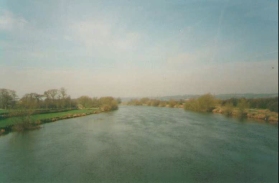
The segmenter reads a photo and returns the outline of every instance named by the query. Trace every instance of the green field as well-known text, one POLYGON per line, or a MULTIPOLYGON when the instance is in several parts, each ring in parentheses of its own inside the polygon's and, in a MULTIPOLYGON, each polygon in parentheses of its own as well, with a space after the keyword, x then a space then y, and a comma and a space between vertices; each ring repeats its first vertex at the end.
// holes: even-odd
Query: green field
MULTIPOLYGON (((52 113, 42 114, 38 114, 32 115, 32 117, 34 120, 38 120, 49 119, 54 118, 65 117, 69 115, 80 114, 93 112, 99 110, 96 108, 94 109, 87 109, 73 110, 64 112, 52 113)), ((0 121, 0 129, 2 126, 2 128, 7 126, 16 124, 19 121, 17 120, 21 117, 10 117, 12 118, 8 118, 1 120, 0 121)), ((1 109, 0 112, 1 114, 1 109)))

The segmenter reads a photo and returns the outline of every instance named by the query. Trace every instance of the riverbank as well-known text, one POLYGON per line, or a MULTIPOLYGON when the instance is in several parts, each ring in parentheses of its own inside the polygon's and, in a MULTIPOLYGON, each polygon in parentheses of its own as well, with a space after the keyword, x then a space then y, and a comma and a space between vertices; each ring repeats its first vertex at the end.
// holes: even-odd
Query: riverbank
MULTIPOLYGON (((229 109, 230 110, 228 113, 228 110, 226 106, 221 106, 217 105, 210 110, 212 111, 206 111, 208 112, 217 113, 232 117, 245 118, 255 120, 259 122, 265 122, 274 125, 278 125, 278 114, 277 112, 273 112, 267 109, 254 109, 250 108, 243 110, 245 111, 240 111, 240 109, 236 107, 229 109)), ((166 105, 157 105, 138 104, 130 103, 126 103, 121 105, 134 106, 145 106, 158 107, 177 108, 184 108, 186 111, 185 107, 185 103, 181 104, 171 105, 163 103, 166 105)), ((195 112, 207 112, 205 111, 198 111, 198 110, 195 112)), ((191 110, 189 108, 189 111, 193 111, 191 110)))
POLYGON ((245 109, 244 111, 240 111, 240 109, 238 108, 234 108, 230 109, 230 112, 227 111, 226 107, 218 106, 216 108, 212 110, 213 113, 217 113, 233 117, 242 117, 255 120, 262 122, 266 122, 270 124, 278 124, 278 113, 274 112, 269 111, 271 110, 265 109, 245 109))
MULTIPOLYGON (((103 110, 98 108, 95 108, 91 109, 84 109, 72 110, 64 112, 41 114, 35 114, 30 116, 33 122, 30 127, 30 129, 38 129, 38 126, 42 124, 53 122, 60 120, 68 119, 73 118, 80 117, 93 114, 97 114, 102 112, 106 112, 103 110), (34 123, 34 127, 33 125, 34 123)), ((19 117, 10 117, 12 118, 7 118, 3 120, 0 120, 0 135, 3 135, 8 133, 12 131, 17 131, 15 130, 19 128, 16 125, 20 124, 20 120, 19 117)))

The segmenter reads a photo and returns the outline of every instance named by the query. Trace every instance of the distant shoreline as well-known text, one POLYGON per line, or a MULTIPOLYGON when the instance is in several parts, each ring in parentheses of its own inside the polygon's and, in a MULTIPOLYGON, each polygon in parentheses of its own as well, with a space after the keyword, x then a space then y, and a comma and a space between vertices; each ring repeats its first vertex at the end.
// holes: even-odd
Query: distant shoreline
MULTIPOLYGON (((264 122, 270 124, 274 125, 278 125, 278 113, 274 112, 271 112, 267 110, 262 109, 250 109, 248 110, 253 110, 254 113, 258 113, 258 115, 253 115, 253 113, 247 113, 247 117, 242 117, 245 119, 250 119, 255 120, 259 122, 264 123, 264 122), (273 116, 276 115, 277 115, 277 119, 276 117, 266 117, 268 116, 268 113, 273 113, 273 116)), ((228 115, 224 114, 224 113, 221 108, 216 108, 211 112, 209 113, 217 114, 221 114, 229 117, 238 118, 242 118, 238 116, 237 113, 235 113, 232 115, 228 115)), ((165 106, 157 106, 139 105, 133 105, 121 104, 124 106, 144 106, 153 107, 157 107, 162 108, 160 107, 167 108, 176 108, 183 109, 183 106, 177 106, 173 107, 165 106)))
POLYGON ((151 99, 149 98, 133 99, 129 101, 124 103, 125 105, 142 106, 164 107, 175 108, 183 108, 187 111, 201 112, 218 113, 225 115, 229 117, 234 117, 251 119, 258 120, 271 124, 278 124, 278 106, 276 109, 276 102, 278 105, 278 97, 268 98, 259 98, 255 99, 255 98, 250 99, 242 98, 233 98, 222 100, 215 98, 215 96, 210 94, 206 94, 199 97, 195 97, 188 100, 172 100, 174 99, 166 100, 151 99), (256 109, 255 106, 261 107, 256 109))

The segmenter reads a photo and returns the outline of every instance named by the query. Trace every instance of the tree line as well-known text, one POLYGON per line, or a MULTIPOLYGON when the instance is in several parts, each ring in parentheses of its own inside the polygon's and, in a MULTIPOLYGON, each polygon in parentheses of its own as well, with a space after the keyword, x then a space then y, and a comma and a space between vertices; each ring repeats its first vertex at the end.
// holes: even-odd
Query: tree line
POLYGON ((188 110, 200 112, 211 112, 218 106, 228 110, 228 111, 233 108, 237 108, 241 111, 242 111, 248 108, 261 109, 267 109, 273 112, 278 112, 278 97, 268 98, 257 98, 253 99, 239 98, 234 98, 223 100, 218 99, 211 94, 209 93, 196 98, 193 98, 185 100, 160 100, 147 98, 133 99, 127 102, 127 105, 132 105, 139 106, 143 105, 147 106, 164 107, 179 107, 183 106, 185 110, 188 110))
POLYGON ((246 103, 247 107, 251 108, 264 109, 268 109, 273 112, 278 112, 278 97, 275 97, 271 98, 257 98, 253 99, 239 98, 233 98, 221 101, 221 105, 223 106, 230 105, 234 107, 236 107, 243 103, 246 103))
POLYGON ((248 108, 259 109, 267 109, 273 112, 278 112, 278 97, 268 98, 257 98, 253 99, 239 98, 234 98, 223 100, 218 99, 213 96, 213 95, 209 94, 205 94, 195 99, 191 99, 186 101, 183 107, 187 110, 199 111, 204 112, 212 112, 212 111, 216 106, 220 106, 226 108, 238 108, 239 110, 243 110, 248 108))
POLYGON ((140 105, 146 106, 163 107, 181 107, 183 105, 184 101, 185 100, 175 100, 171 99, 167 101, 154 99, 146 98, 142 98, 138 99, 133 99, 127 102, 127 105, 129 105, 142 106, 140 105))
POLYGON ((82 96, 73 100, 67 93, 66 89, 62 87, 63 88, 57 89, 51 89, 46 91, 42 94, 34 93, 35 92, 25 94, 23 97, 19 98, 14 90, 6 89, 0 89, 0 109, 17 109, 21 108, 28 109, 56 109, 54 110, 61 109, 65 109, 88 108, 99 108, 105 111, 118 109, 118 105, 121 101, 120 99, 116 99, 112 97, 108 97, 92 98, 88 96, 82 96))

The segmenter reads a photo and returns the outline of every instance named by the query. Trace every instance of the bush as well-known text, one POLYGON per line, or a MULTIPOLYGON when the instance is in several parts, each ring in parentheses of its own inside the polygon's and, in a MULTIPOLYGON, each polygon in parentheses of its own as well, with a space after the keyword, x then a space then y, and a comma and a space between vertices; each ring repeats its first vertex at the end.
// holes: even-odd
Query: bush
POLYGON ((99 101, 101 105, 101 110, 106 111, 117 110, 118 108, 118 101, 116 100, 112 97, 103 97, 99 99, 99 101))
POLYGON ((30 130, 38 129, 40 128, 39 124, 40 126, 40 122, 35 123, 29 122, 25 121, 27 122, 18 123, 13 126, 12 129, 14 131, 20 132, 30 130))
POLYGON ((251 108, 265 109, 269 109, 269 110, 274 112, 278 112, 278 97, 273 97, 275 98, 258 98, 250 99, 240 98, 242 99, 232 98, 227 100, 223 100, 221 103, 223 107, 224 106, 228 103, 232 103, 234 107, 238 107, 244 104, 243 101, 246 101, 246 103, 245 105, 251 108))
POLYGON ((189 110, 201 112, 212 112, 212 111, 216 106, 218 103, 214 96, 210 94, 206 94, 196 99, 191 99, 185 102, 184 107, 185 110, 189 110))
POLYGON ((41 125, 40 121, 34 121, 31 117, 30 115, 24 115, 26 116, 21 116, 15 119, 16 120, 18 121, 12 128, 13 131, 23 132, 22 131, 38 129, 40 128, 40 123, 41 125))
POLYGON ((232 103, 226 103, 224 108, 223 113, 228 116, 232 116, 233 111, 233 107, 234 107, 232 103))

